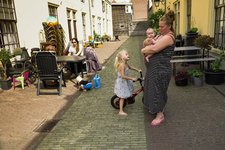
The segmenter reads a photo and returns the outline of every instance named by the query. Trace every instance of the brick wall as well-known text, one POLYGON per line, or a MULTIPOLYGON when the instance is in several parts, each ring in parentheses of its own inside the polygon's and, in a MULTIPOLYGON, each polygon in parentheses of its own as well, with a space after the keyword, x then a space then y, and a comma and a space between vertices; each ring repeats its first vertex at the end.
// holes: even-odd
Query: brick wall
POLYGON ((131 1, 133 4, 133 10, 134 14, 133 19, 135 21, 142 21, 147 20, 148 16, 148 9, 149 5, 148 7, 149 0, 131 0, 131 1))
POLYGON ((116 36, 114 35, 124 36, 128 36, 129 34, 129 26, 131 22, 131 14, 129 13, 125 13, 125 6, 123 5, 115 5, 113 6, 112 7, 112 13, 113 29, 113 35, 116 36), (120 24, 125 24, 124 29, 122 29, 120 28, 120 24))

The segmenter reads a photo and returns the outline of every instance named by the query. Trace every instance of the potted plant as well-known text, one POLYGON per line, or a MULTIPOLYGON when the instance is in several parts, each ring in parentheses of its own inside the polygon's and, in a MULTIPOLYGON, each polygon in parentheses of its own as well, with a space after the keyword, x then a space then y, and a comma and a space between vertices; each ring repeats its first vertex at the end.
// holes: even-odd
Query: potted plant
POLYGON ((8 78, 7 79, 6 70, 6 65, 9 59, 12 58, 12 57, 9 51, 5 49, 1 49, 0 54, 0 60, 3 64, 4 68, 3 79, 0 80, 1 87, 3 90, 7 90, 11 88, 12 87, 11 83, 12 81, 10 77, 8 78))
POLYGON ((22 50, 19 48, 15 48, 13 51, 14 55, 15 55, 17 60, 21 60, 22 50))
POLYGON ((194 44, 196 47, 200 47, 206 49, 211 49, 208 47, 213 46, 214 42, 214 38, 213 38, 208 35, 200 35, 194 39, 194 44))
POLYGON ((105 35, 104 35, 101 37, 103 42, 105 42, 105 35))
POLYGON ((188 83, 189 76, 187 72, 181 71, 182 72, 177 72, 177 73, 174 77, 176 85, 179 86, 186 86, 188 83))
POLYGON ((212 69, 207 69, 203 71, 205 74, 205 81, 207 84, 214 85, 219 85, 223 83, 224 83, 225 70, 219 69, 223 65, 222 62, 223 61, 225 60, 225 47, 221 48, 220 47, 220 52, 219 57, 216 57, 216 60, 211 65, 212 69))
POLYGON ((203 73, 201 71, 197 70, 196 69, 193 73, 194 85, 199 87, 200 86, 204 85, 203 84, 203 73))
POLYGON ((107 42, 111 40, 109 39, 111 39, 109 35, 105 34, 105 41, 107 41, 107 42))
POLYGON ((193 69, 192 70, 188 70, 189 80, 190 83, 194 83, 193 73, 197 70, 193 69))
POLYGON ((198 36, 198 31, 197 33, 198 29, 199 28, 195 27, 195 19, 192 17, 190 22, 191 28, 190 27, 186 33, 186 46, 194 46, 194 42, 193 44, 195 38, 198 36))

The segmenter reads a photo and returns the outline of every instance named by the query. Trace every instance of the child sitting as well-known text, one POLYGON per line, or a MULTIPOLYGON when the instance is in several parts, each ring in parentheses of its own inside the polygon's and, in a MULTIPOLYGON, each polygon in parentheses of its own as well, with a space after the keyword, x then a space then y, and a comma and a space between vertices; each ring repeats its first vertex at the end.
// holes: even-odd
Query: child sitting
POLYGON ((77 81, 78 89, 81 90, 85 91, 91 89, 92 85, 91 80, 90 82, 83 80, 82 79, 79 75, 76 79, 77 79, 77 81))

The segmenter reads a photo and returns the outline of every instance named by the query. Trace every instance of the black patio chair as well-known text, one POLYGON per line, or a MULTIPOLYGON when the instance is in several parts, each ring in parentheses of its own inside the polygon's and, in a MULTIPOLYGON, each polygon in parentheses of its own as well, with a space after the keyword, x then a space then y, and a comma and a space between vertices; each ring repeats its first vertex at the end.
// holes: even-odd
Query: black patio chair
POLYGON ((57 67, 56 56, 51 52, 38 52, 36 55, 36 60, 38 71, 39 76, 38 79, 37 96, 39 96, 39 94, 59 94, 60 97, 61 95, 62 80, 64 80, 64 86, 66 86, 66 84, 63 73, 63 68, 59 68, 57 67), (46 83, 45 82, 46 80, 50 80, 59 81, 58 86, 58 91, 56 92, 41 92, 40 89, 40 82, 42 81, 45 87, 47 87, 46 83))
MULTIPOLYGON (((11 79, 13 75, 16 74, 20 74, 26 69, 28 69, 28 67, 25 67, 25 62, 23 66, 21 64, 20 68, 19 66, 15 67, 13 67, 11 62, 8 58, 8 60, 6 64, 6 74, 8 78, 10 75, 11 79)), ((2 61, 3 67, 5 65, 2 61)))

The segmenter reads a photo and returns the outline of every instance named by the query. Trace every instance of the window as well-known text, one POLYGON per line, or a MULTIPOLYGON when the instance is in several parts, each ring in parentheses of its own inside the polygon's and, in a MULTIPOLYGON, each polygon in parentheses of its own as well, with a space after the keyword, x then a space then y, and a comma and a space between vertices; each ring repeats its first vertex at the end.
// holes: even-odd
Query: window
POLYGON ((70 18, 70 10, 67 10, 67 18, 70 18))
POLYGON ((125 23, 120 23, 119 26, 120 29, 124 29, 125 27, 125 23))
POLYGON ((108 34, 108 24, 109 20, 107 20, 106 23, 106 31, 108 34))
POLYGON ((191 27, 191 8, 192 0, 187 0, 187 29, 190 29, 191 27))
POLYGON ((98 17, 98 32, 101 36, 101 17, 98 17))
POLYGON ((103 32, 105 32, 105 19, 103 19, 103 32))
POLYGON ((175 21, 175 28, 176 34, 179 34, 180 24, 180 2, 179 2, 175 4, 175 14, 177 19, 175 21))
POLYGON ((75 17, 76 12, 74 10, 73 13, 73 19, 76 20, 76 15, 75 17))
POLYGON ((82 13, 82 17, 83 29, 83 36, 85 42, 86 40, 86 32, 85 19, 85 13, 82 13))
POLYGON ((91 6, 94 7, 94 0, 91 0, 91 6))
POLYGON ((53 17, 57 18, 58 21, 57 8, 57 7, 50 5, 48 5, 49 11, 49 16, 53 16, 53 17))
POLYGON ((95 16, 93 14, 92 19, 92 24, 94 28, 95 26, 95 16))
POLYGON ((73 16, 73 20, 74 34, 77 39, 77 29, 76 25, 77 27, 76 22, 76 11, 74 11, 72 12, 73 16))
POLYGON ((9 50, 9 51, 11 54, 14 48, 19 47, 19 42, 17 29, 16 22, 17 22, 15 10, 14 4, 14 0, 0 0, 0 47, 9 50))
POLYGON ((129 13, 129 9, 127 4, 125 7, 125 12, 128 13, 129 13))
POLYGON ((106 2, 102 1, 102 11, 105 12, 105 3, 106 2))
POLYGON ((85 24, 85 14, 83 12, 82 17, 82 22, 84 26, 85 24))
POLYGON ((215 27, 214 36, 215 40, 214 43, 214 47, 223 47, 225 42, 225 12, 224 14, 225 10, 225 2, 220 0, 215 0, 215 12, 216 10, 215 19, 215 27))

